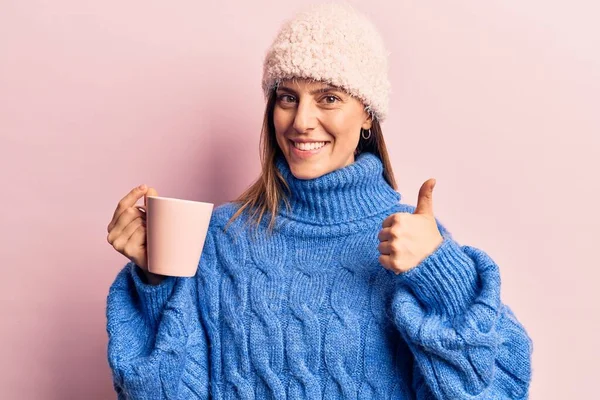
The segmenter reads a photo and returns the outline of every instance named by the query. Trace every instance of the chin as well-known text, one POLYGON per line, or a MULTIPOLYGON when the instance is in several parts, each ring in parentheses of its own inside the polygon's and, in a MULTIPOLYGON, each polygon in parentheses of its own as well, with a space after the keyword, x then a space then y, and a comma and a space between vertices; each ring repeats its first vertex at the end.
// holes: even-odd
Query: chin
POLYGON ((316 166, 307 165, 301 166, 290 164, 290 169, 292 173, 297 179, 306 180, 315 179, 329 172, 323 169, 316 166))
POLYGON ((303 180, 315 179, 328 173, 334 169, 325 166, 320 162, 316 162, 312 163, 308 161, 301 163, 295 162, 288 159, 288 163, 291 171, 295 178, 303 180))
MULTIPOLYGON (((294 177, 303 180, 315 179, 345 166, 349 164, 353 159, 345 163, 339 161, 340 157, 343 161, 346 158, 338 154, 334 155, 333 152, 327 151, 320 154, 306 157, 307 156, 299 157, 293 153, 293 149, 288 148, 288 152, 284 152, 287 162, 294 177)), ((322 150, 327 150, 331 144, 327 144, 327 149, 322 150)))

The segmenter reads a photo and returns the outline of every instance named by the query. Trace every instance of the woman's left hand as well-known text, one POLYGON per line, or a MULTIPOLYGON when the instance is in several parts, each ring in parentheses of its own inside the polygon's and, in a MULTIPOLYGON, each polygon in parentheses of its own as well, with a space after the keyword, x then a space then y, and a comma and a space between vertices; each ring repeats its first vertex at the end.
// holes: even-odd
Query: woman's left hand
POLYGON ((435 179, 429 179, 420 188, 416 209, 413 214, 403 212, 394 214, 385 219, 382 225, 383 227, 378 236, 380 242, 378 249, 381 254, 379 260, 383 267, 397 274, 406 272, 415 267, 423 260, 437 249, 439 245, 443 242, 443 238, 438 229, 433 210, 432 192, 436 182, 435 179))

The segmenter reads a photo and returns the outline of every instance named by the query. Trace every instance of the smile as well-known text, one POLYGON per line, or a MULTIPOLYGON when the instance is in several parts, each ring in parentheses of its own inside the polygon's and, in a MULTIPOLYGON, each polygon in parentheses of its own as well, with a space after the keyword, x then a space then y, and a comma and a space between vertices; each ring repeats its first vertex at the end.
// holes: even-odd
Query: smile
POLYGON ((326 142, 312 142, 304 143, 296 142, 292 142, 295 148, 304 151, 316 150, 321 148, 325 146, 326 142))

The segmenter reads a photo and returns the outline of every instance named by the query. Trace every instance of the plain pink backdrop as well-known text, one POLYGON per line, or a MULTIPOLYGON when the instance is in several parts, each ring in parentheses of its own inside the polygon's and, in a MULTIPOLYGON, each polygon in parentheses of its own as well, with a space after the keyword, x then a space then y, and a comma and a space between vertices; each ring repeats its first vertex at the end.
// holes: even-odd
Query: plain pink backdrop
MULTIPOLYGON (((260 90, 262 59, 281 22, 301 6, 283 1, 150 1, 0 0, 0 224, 1 302, 0 399, 114 399, 106 356, 105 303, 109 286, 127 260, 106 242, 106 229, 118 200, 134 186, 146 182, 165 196, 220 203, 235 198, 259 173, 258 141, 264 104, 260 90)), ((352 1, 379 26, 391 53, 392 102, 390 116, 383 126, 403 200, 414 205, 420 184, 432 176, 438 180, 434 193, 435 213, 460 242, 486 250, 501 267, 503 300, 511 306, 534 340, 532 399, 591 399, 597 392, 600 314, 598 253, 600 144, 600 32, 597 2, 536 0, 440 1, 352 1)))

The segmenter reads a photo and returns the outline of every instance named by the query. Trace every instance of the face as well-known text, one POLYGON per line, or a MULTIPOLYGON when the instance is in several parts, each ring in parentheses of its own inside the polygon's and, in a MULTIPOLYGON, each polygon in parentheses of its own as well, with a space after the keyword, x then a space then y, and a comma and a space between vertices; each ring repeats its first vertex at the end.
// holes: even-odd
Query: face
POLYGON ((346 166, 354 162, 354 153, 359 142, 361 129, 371 129, 372 119, 362 103, 342 90, 324 83, 307 80, 287 80, 281 82, 277 89, 277 98, 274 109, 274 123, 277 142, 285 157, 294 176, 299 179, 312 179, 346 166))

